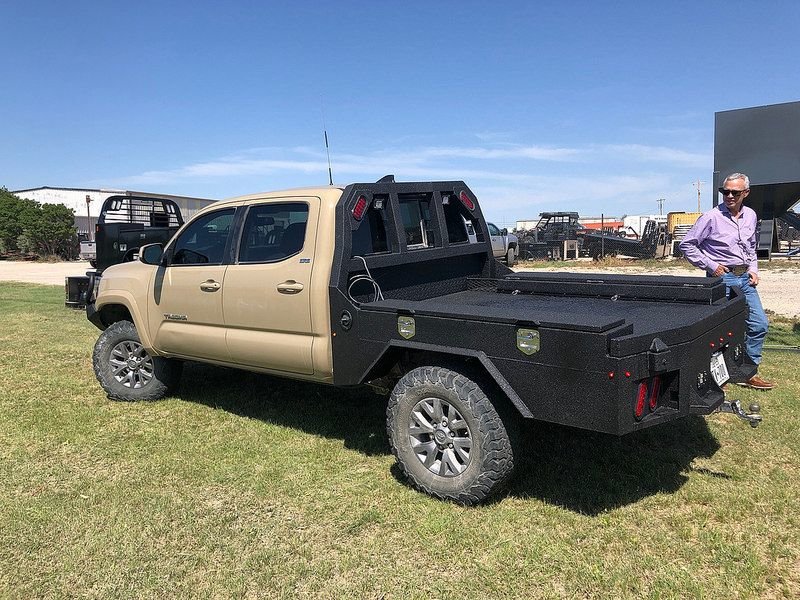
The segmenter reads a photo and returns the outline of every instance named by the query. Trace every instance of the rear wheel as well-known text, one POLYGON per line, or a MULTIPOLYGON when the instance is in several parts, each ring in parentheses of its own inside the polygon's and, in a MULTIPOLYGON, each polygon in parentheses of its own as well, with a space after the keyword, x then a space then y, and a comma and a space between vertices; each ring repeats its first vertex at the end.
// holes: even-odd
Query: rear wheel
POLYGON ((507 426, 480 386, 470 379, 454 371, 439 367, 428 366, 417 368, 406 374, 396 385, 390 397, 387 412, 387 428, 391 447, 400 468, 413 487, 441 499, 454 501, 466 505, 477 504, 503 487, 512 477, 514 465, 514 455, 507 426))
POLYGON ((151 356, 143 347, 135 327, 130 321, 118 321, 103 331, 95 345, 93 356, 93 366, 96 377, 110 399, 125 401, 154 400, 165 396, 177 387, 183 363, 174 360, 151 356))

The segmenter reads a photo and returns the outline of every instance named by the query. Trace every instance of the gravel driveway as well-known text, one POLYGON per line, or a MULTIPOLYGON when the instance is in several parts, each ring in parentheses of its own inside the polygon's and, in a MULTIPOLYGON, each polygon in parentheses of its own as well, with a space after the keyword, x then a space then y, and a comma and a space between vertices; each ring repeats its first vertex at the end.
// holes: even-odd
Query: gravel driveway
MULTIPOLYGON (((761 281, 758 287, 764 308, 788 317, 800 317, 800 261, 773 261, 769 268, 761 268, 761 281)), ((0 281, 17 281, 44 284, 63 285, 65 277, 71 275, 82 275, 91 268, 88 262, 82 261, 55 263, 47 263, 0 261, 0 281)), ((700 270, 675 267, 660 268, 654 271, 634 266, 607 268, 606 272, 626 274, 643 274, 697 276, 702 274, 700 270)), ((570 271, 598 273, 598 269, 583 267, 579 261, 570 271)), ((551 268, 539 268, 533 269, 520 266, 516 271, 557 271, 551 268)))

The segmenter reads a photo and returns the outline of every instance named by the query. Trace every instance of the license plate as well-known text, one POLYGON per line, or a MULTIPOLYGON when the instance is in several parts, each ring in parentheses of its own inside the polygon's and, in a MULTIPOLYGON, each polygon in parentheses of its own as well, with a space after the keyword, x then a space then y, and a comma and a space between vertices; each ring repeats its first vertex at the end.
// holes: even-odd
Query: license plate
POLYGON ((722 351, 718 351, 711 356, 710 367, 711 374, 717 385, 721 387, 729 378, 729 374, 724 359, 722 351))

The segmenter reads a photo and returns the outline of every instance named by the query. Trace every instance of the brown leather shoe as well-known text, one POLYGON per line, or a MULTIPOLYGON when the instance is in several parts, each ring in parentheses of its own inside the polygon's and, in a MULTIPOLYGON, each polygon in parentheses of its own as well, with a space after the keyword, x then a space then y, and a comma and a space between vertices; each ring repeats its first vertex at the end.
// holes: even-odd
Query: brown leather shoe
POLYGON ((757 375, 755 375, 746 382, 737 384, 745 387, 758 390, 763 390, 765 391, 770 390, 776 387, 775 383, 767 381, 761 378, 757 375))

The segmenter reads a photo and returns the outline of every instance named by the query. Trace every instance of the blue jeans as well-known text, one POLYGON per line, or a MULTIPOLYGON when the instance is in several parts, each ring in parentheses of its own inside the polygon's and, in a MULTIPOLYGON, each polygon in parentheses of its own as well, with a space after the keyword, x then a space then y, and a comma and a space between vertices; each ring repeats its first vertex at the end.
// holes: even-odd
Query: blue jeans
POLYGON ((749 314, 746 321, 747 328, 745 345, 747 354, 754 364, 759 365, 762 359, 762 349, 768 328, 768 320, 756 288, 750 285, 748 273, 738 276, 731 273, 724 273, 722 278, 726 286, 726 293, 730 296, 730 288, 734 286, 741 288, 749 309, 749 314))

